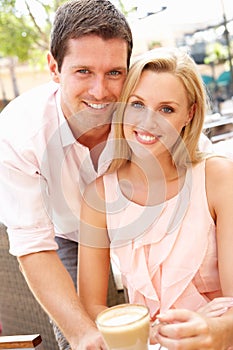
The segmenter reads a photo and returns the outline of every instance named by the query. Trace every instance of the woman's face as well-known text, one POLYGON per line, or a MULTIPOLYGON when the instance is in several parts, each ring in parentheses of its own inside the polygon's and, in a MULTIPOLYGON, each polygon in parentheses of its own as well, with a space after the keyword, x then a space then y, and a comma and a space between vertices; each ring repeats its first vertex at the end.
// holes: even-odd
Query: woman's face
POLYGON ((134 154, 140 157, 144 157, 152 153, 157 156, 169 151, 176 141, 180 134, 183 127, 190 121, 192 116, 191 109, 188 105, 188 100, 186 91, 180 79, 176 77, 171 73, 165 72, 158 73, 150 70, 144 70, 138 84, 129 97, 124 117, 124 131, 125 137, 131 148, 134 154))

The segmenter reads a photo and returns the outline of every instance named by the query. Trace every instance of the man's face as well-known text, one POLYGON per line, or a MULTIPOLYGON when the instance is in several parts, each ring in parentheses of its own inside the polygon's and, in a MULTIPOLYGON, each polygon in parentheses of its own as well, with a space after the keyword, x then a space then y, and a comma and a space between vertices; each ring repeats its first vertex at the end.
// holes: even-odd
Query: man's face
POLYGON ((121 39, 113 39, 105 40, 95 35, 91 35, 75 39, 70 39, 68 50, 61 67, 61 72, 58 72, 56 62, 51 55, 49 58, 49 67, 53 77, 54 81, 60 83, 61 89, 61 105, 64 115, 68 119, 75 115, 78 115, 80 111, 85 111, 86 115, 90 115, 93 123, 100 124, 105 121, 100 119, 111 109, 112 102, 117 101, 121 92, 127 73, 127 43, 121 39))

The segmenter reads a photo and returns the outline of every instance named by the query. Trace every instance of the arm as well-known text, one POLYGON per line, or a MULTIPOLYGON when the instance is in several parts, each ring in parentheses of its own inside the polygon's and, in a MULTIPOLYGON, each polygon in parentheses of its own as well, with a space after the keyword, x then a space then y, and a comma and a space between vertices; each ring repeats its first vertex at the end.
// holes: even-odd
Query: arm
POLYGON ((220 316, 226 312, 229 308, 233 307, 233 297, 217 297, 212 300, 204 306, 198 309, 197 312, 204 315, 204 316, 211 317, 216 317, 220 316))
MULTIPOLYGON (((210 317, 202 313, 185 310, 170 310, 164 314, 158 316, 161 323, 158 327, 156 337, 159 342, 170 350, 179 346, 179 349, 191 350, 192 349, 227 349, 233 345, 233 305, 230 301, 227 311, 219 317, 210 317)), ((232 276, 233 256, 232 252, 233 240, 233 217, 232 213, 233 203, 233 162, 223 158, 210 158, 206 163, 206 189, 210 212, 216 224, 217 245, 218 255, 218 261, 220 280, 222 289, 223 297, 233 298, 233 281, 232 276)))
POLYGON ((79 270, 78 275, 79 293, 81 301, 91 317, 94 320, 99 312, 106 308, 106 304, 108 284, 110 261, 110 255, 109 242, 106 225, 103 183, 101 177, 87 187, 84 196, 81 209, 80 232, 79 257, 79 261, 78 266, 79 270))
POLYGON ((100 349, 102 345, 105 350, 105 346, 101 337, 95 326, 94 322, 92 322, 81 304, 70 276, 63 265, 55 251, 44 251, 23 256, 18 258, 23 273, 31 290, 44 309, 57 324, 70 343, 73 350, 90 349, 100 349))
POLYGON ((10 243, 10 250, 13 255, 19 256, 19 261, 23 273, 31 290, 43 308, 58 325, 64 333, 67 339, 71 344, 73 350, 94 349, 100 348, 100 344, 105 349, 102 339, 93 322, 91 321, 81 305, 77 293, 68 273, 63 266, 55 251, 57 247, 54 237, 53 226, 48 214, 49 202, 45 204, 44 200, 46 196, 42 191, 46 191, 47 186, 46 179, 39 175, 40 171, 35 165, 16 152, 4 142, 0 142, 0 198, 1 202, 0 209, 0 215, 1 219, 8 227, 8 231, 10 243))

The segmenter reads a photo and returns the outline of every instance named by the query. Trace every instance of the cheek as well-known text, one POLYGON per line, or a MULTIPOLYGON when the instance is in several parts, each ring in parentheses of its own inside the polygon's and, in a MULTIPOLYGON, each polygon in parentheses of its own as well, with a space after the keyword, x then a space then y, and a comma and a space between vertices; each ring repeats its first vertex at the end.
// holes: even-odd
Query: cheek
POLYGON ((73 76, 66 80, 65 81, 64 83, 66 87, 66 90, 71 91, 69 92, 73 95, 76 95, 82 92, 83 91, 88 90, 88 86, 87 82, 83 81, 77 77, 73 76))
POLYGON ((164 136, 163 142, 166 148, 169 149, 174 145, 180 136, 181 131, 183 126, 184 125, 179 122, 180 123, 172 123, 166 120, 165 124, 164 122, 162 130, 165 137, 164 136))
POLYGON ((170 120, 167 121, 166 130, 167 128, 167 133, 172 134, 174 138, 175 137, 178 137, 180 134, 184 126, 185 122, 184 123, 183 119, 179 119, 181 120, 168 121, 170 120))
POLYGON ((125 124, 124 122, 123 129, 123 134, 126 139, 128 139, 130 135, 131 133, 132 135, 131 126, 130 128, 129 124, 125 124))
POLYGON ((113 95, 117 98, 115 99, 119 99, 123 86, 124 82, 125 79, 122 79, 122 80, 115 82, 110 83, 108 87, 108 91, 113 95))
POLYGON ((127 107, 124 114, 124 124, 131 126, 137 126, 145 120, 145 115, 142 111, 138 111, 134 108, 130 106, 127 106, 127 107))
POLYGON ((174 125, 172 125, 172 127, 176 133, 180 134, 181 131, 183 127, 183 123, 179 122, 178 123, 174 123, 174 125))

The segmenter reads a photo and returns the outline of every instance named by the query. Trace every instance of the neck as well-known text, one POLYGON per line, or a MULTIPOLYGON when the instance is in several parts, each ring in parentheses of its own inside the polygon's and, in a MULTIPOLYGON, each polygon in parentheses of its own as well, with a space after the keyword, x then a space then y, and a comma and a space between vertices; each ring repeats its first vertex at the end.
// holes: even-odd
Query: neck
POLYGON ((157 157, 152 154, 151 155, 151 156, 147 158, 139 158, 132 155, 131 162, 131 164, 135 164, 139 169, 141 169, 149 181, 159 181, 162 179, 168 182, 178 178, 178 170, 175 164, 173 163, 172 158, 170 154, 166 152, 157 157))
POLYGON ((152 205, 161 203, 173 197, 179 192, 182 187, 185 176, 184 170, 178 169, 176 167, 173 163, 171 157, 169 159, 165 159, 166 155, 163 155, 161 163, 157 158, 149 159, 140 159, 133 157, 120 172, 120 177, 122 181, 124 179, 128 181, 123 181, 121 186, 123 193, 137 203, 144 205, 152 205), (130 186, 127 185, 129 182, 130 186))
POLYGON ((81 144, 87 147, 91 150, 97 147, 99 148, 106 141, 110 132, 111 127, 110 124, 109 124, 96 128, 95 128, 81 135, 78 134, 74 135, 77 141, 81 144))
POLYGON ((90 152, 90 156, 92 160, 93 165, 96 171, 98 170, 98 164, 99 158, 106 144, 107 139, 110 131, 110 125, 106 125, 99 128, 93 129, 84 134, 77 138, 77 141, 81 144, 89 148, 90 152))

